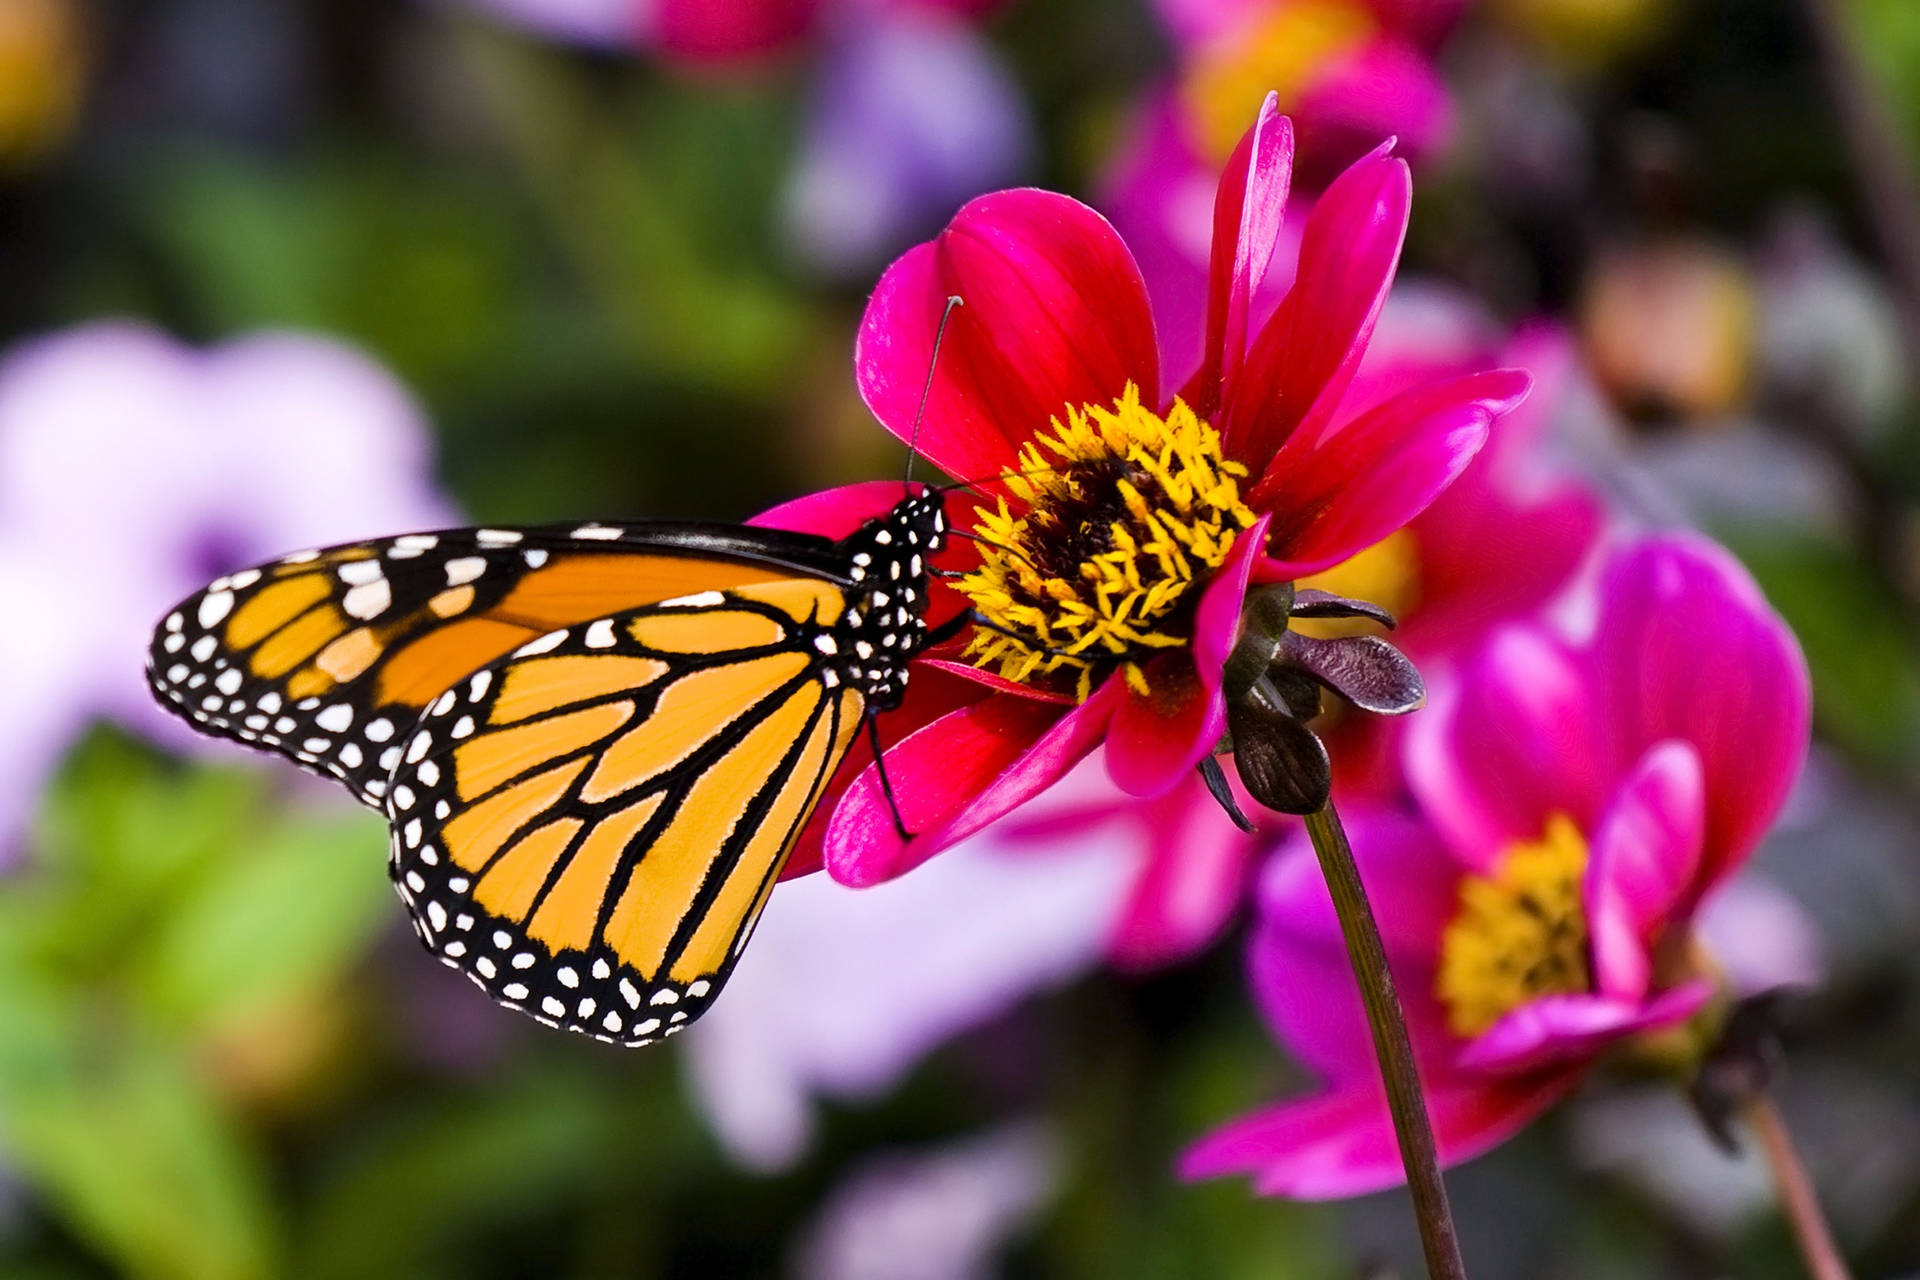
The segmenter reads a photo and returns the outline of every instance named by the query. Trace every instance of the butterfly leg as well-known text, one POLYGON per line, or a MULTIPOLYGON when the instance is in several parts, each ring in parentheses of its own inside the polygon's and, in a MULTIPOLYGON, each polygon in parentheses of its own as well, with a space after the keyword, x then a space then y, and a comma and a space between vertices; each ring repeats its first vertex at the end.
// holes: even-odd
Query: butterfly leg
POLYGON ((1031 637, 997 623, 972 610, 967 610, 930 629, 921 644, 921 648, 931 648, 955 638, 971 625, 1016 639, 1040 652, 1053 656, 1074 657, 1080 656, 1072 651, 1046 646, 1035 646, 1031 637))
POLYGON ((915 834, 907 829, 900 811, 885 764, 883 747, 880 738, 877 717, 870 714, 865 718, 868 735, 883 794, 887 802, 896 831, 903 841, 911 840, 915 834))

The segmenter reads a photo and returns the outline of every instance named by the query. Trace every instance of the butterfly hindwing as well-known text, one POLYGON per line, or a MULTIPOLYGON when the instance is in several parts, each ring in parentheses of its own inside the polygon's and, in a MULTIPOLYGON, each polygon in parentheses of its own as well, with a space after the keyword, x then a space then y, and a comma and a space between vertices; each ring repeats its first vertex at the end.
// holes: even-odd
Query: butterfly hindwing
POLYGON ((502 1002, 559 1025, 630 1045, 650 1041, 696 1018, 723 984, 801 830, 861 723, 866 704, 835 658, 846 596, 834 584, 798 577, 691 595, 550 632, 485 666, 431 703, 407 737, 386 802, 393 829, 391 872, 427 946, 502 1002))
POLYGON ((586 525, 535 529, 469 529, 417 534, 303 552, 219 579, 170 612, 153 634, 148 661, 149 681, 160 700, 204 732, 284 756, 343 782, 362 802, 379 808, 405 732, 433 699, 487 664, 553 630, 689 593, 784 580, 831 543, 757 531, 664 525, 586 525))

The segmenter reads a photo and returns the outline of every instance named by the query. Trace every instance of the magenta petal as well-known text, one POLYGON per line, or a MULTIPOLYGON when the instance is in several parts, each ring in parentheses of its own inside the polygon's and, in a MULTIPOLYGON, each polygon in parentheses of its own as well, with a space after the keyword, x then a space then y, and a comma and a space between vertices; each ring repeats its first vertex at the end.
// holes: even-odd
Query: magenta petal
POLYGON ((1206 337, 1202 367, 1189 386, 1190 405, 1201 418, 1212 419, 1223 401, 1224 389, 1233 385, 1244 362, 1253 308, 1283 228, 1294 157, 1294 137, 1291 122, 1279 114, 1277 93, 1268 92, 1254 122, 1223 168, 1214 203, 1206 337))
POLYGON ((1485 443, 1491 424, 1525 397, 1530 382, 1521 371, 1507 370, 1476 374, 1418 388, 1391 399, 1316 442, 1291 441, 1254 488, 1249 502, 1273 512, 1273 553, 1292 573, 1304 575, 1328 568, 1379 542, 1425 510, 1467 466, 1485 443))
POLYGON ((1245 895, 1248 873, 1259 846, 1257 839, 1238 830, 1228 819, 1197 776, 1191 776, 1167 796, 1147 803, 1112 800, 1141 809, 1140 821, 1146 832, 1147 858, 1115 923, 1110 946, 1111 959, 1122 969, 1143 970, 1178 961, 1196 953, 1219 936, 1245 895))
POLYGON ((1305 121, 1312 121, 1310 139, 1315 154, 1353 155, 1383 136, 1395 136, 1401 153, 1416 163, 1445 143, 1453 128, 1453 112, 1444 81, 1424 52, 1396 38, 1377 38, 1329 62, 1303 91, 1295 112, 1305 121))
POLYGON ((1574 485, 1558 488, 1536 501, 1523 503, 1508 496, 1493 469, 1499 460, 1489 456, 1506 436, 1519 414, 1511 414, 1494 427, 1488 445, 1464 473, 1412 524, 1419 561, 1419 605, 1396 634, 1398 643, 1418 657, 1450 653, 1474 642, 1499 621, 1532 615, 1554 598, 1584 565, 1604 526, 1605 510, 1597 495, 1574 485))
MULTIPOLYGON (((1376 1069, 1370 1033, 1335 911, 1315 855, 1303 833, 1296 833, 1261 872, 1257 921, 1248 945, 1249 974, 1262 1011, 1288 1051, 1331 1080, 1371 1079, 1376 1069)), ((1393 812, 1358 807, 1346 815, 1346 825, 1401 995, 1418 1057, 1424 1062, 1444 1063, 1457 1043, 1446 1031, 1446 1016, 1433 995, 1434 966, 1441 934, 1456 909, 1460 868, 1424 825, 1393 812)))
POLYGON ((1598 713, 1582 667, 1557 637, 1537 628, 1508 626, 1495 634, 1461 666, 1456 679, 1435 684, 1427 708, 1412 719, 1403 742, 1402 762, 1407 780, 1425 815, 1468 868, 1489 874, 1511 842, 1540 838, 1551 815, 1564 812, 1582 831, 1590 831, 1602 800, 1603 766, 1598 759, 1598 713))
POLYGON ((1133 796, 1150 797, 1166 793, 1181 782, 1218 743, 1225 727, 1225 709, 1220 694, 1224 664, 1237 638, 1239 618, 1253 563, 1265 542, 1267 523, 1264 517, 1240 536, 1204 590, 1196 610, 1189 681, 1177 679, 1184 673, 1173 661, 1156 662, 1149 670, 1150 694, 1143 698, 1129 689, 1115 716, 1106 751, 1109 773, 1117 785, 1133 796))
POLYGON ((1410 210, 1411 182, 1406 163, 1390 156, 1390 142, 1350 167, 1321 195, 1306 223, 1294 285, 1256 340, 1225 404, 1223 435, 1228 454, 1250 464, 1257 475, 1282 444, 1304 426, 1309 437, 1320 429, 1341 399, 1358 366, 1396 270, 1410 210))
POLYGON ((1508 1075, 1536 1071, 1550 1065, 1587 1063, 1614 1041, 1635 1033, 1670 1026, 1694 1015, 1712 995, 1712 984, 1695 980, 1646 1002, 1595 995, 1561 995, 1538 998, 1508 1013, 1494 1027, 1462 1049, 1456 1065, 1463 1070, 1508 1075))
MULTIPOLYGON (((1308 1200, 1339 1198, 1389 1189, 1404 1183, 1404 1171, 1383 1091, 1376 1085, 1340 1088, 1316 1097, 1268 1108, 1222 1127, 1189 1148, 1179 1163, 1181 1177, 1193 1179, 1239 1174, 1250 1175, 1259 1193, 1308 1200)), ((1551 1073, 1516 1081, 1450 1079, 1427 1083, 1426 1098, 1443 1167, 1470 1160, 1513 1136, 1578 1083, 1578 1073, 1551 1073)))
POLYGON ((745 522, 750 526, 816 533, 837 540, 855 532, 866 521, 883 516, 906 496, 908 490, 900 481, 866 481, 817 492, 769 508, 745 522))
POLYGON ((1704 834, 1705 804, 1701 765, 1690 743, 1670 740, 1651 749, 1615 796, 1594 832, 1584 888, 1596 982, 1603 995, 1635 1000, 1643 998, 1651 983, 1650 944, 1676 907, 1692 898, 1704 834))
POLYGON ((1118 700, 1116 682, 1108 681, 1085 703, 1063 714, 1057 705, 1025 699, 990 697, 942 717, 887 749, 885 760, 902 818, 914 838, 901 840, 874 766, 870 766, 854 780, 827 823, 823 854, 825 867, 835 880, 858 888, 879 883, 907 872, 941 850, 988 825, 1055 782, 1098 745, 1118 700))
POLYGON ((695 64, 724 63, 772 54, 788 48, 805 37, 818 15, 821 0, 754 0, 750 3, 714 3, 710 0, 659 0, 653 4, 634 7, 639 35, 666 56, 695 64))
POLYGON ((1601 613, 1590 653, 1604 704, 1609 708, 1613 757, 1623 769, 1645 748, 1664 739, 1687 739, 1697 750, 1704 775, 1707 821, 1702 867, 1693 887, 1698 895, 1740 865, 1772 823, 1802 767, 1809 741, 1811 694, 1805 661, 1789 628, 1769 606, 1750 576, 1728 552, 1697 534, 1671 534, 1645 539, 1617 553, 1608 563, 1600 588, 1601 613))
POLYGON ((949 295, 964 299, 949 323, 919 439, 923 452, 952 475, 989 478, 1014 460, 1016 448, 1072 406, 1111 403, 1132 381, 1146 404, 1158 404, 1159 382, 1157 346, 1144 281, 1124 243, 1103 217, 1083 204, 1055 193, 1021 189, 984 195, 965 205, 936 240, 912 249, 888 268, 868 305, 856 345, 856 379, 868 406, 894 435, 908 440, 932 359, 934 337, 949 295))

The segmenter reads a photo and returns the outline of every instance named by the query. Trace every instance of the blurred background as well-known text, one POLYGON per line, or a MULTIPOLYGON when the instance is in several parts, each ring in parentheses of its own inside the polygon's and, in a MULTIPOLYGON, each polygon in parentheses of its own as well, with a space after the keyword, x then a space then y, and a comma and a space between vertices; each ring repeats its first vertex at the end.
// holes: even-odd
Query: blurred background
MULTIPOLYGON (((1920 1275, 1920 434, 1920 213, 1911 179, 1920 129, 1920 8, 1907 0, 806 0, 710 6, 619 0, 0 0, 0 1273, 10 1277, 763 1276, 873 1280, 1015 1277, 1352 1277, 1418 1274, 1403 1197, 1300 1206, 1174 1177, 1177 1154, 1207 1128, 1310 1080, 1277 1052, 1246 992, 1238 911, 1179 959, 1115 946, 1144 834, 1118 829, 1039 857, 1021 832, 992 832, 893 885, 856 894, 815 877, 784 886, 720 1008, 671 1046, 625 1053, 504 1015, 415 944, 386 882, 380 821, 296 772, 198 742, 148 708, 139 670, 146 630, 171 601, 214 574, 303 545, 440 524, 631 516, 737 518, 823 484, 897 474, 901 453, 863 410, 850 378, 853 331, 878 271, 980 190, 1031 182, 1079 195, 1115 218, 1148 271, 1161 313, 1193 304, 1216 168, 1270 86, 1302 128, 1296 200, 1390 133, 1416 168, 1413 229, 1384 332, 1403 354, 1498 347, 1523 330, 1554 370, 1535 406, 1558 464, 1637 520, 1701 525, 1738 551, 1803 639, 1815 677, 1819 737, 1809 775, 1715 936, 1736 966, 1815 987, 1793 1010, 1785 1106, 1861 1276, 1920 1275)), ((1669 1090, 1609 1082, 1452 1179, 1473 1274, 1514 1280, 1799 1275, 1762 1169, 1711 1149, 1669 1090)))

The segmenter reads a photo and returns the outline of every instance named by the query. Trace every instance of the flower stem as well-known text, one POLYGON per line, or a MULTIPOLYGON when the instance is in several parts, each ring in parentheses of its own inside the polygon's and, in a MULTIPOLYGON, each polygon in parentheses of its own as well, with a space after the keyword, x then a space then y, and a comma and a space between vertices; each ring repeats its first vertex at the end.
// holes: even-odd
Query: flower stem
POLYGON ((1911 360, 1920 361, 1920 180, 1910 160, 1910 150, 1861 56, 1839 0, 1803 0, 1821 72, 1826 81, 1863 196, 1865 210, 1879 240, 1911 360))
POLYGON ((1780 1113, 1770 1097, 1763 1092, 1754 1094, 1743 1106, 1744 1118, 1757 1139, 1774 1178, 1782 1206, 1793 1231, 1812 1280, 1852 1280, 1821 1210, 1814 1189, 1780 1113))
POLYGON ((1347 838, 1331 801, 1305 820, 1336 909, 1371 1028, 1431 1280, 1465 1280, 1466 1275, 1410 1039, 1378 929, 1347 838))

